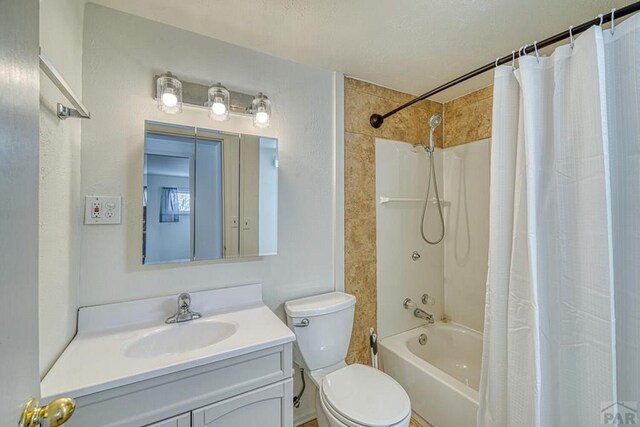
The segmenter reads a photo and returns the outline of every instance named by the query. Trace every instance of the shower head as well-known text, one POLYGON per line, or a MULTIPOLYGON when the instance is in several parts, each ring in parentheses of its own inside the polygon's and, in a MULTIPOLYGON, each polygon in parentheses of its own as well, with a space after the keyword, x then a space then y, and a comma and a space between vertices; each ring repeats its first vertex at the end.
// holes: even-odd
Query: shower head
POLYGON ((436 114, 436 115, 431 116, 430 120, 429 121, 429 126, 432 130, 439 126, 440 125, 442 121, 442 117, 441 116, 436 114))
POLYGON ((433 152, 434 148, 434 132, 437 127, 442 123, 442 116, 437 114, 436 114, 432 116, 431 116, 429 120, 430 133, 429 136, 429 152, 433 152))

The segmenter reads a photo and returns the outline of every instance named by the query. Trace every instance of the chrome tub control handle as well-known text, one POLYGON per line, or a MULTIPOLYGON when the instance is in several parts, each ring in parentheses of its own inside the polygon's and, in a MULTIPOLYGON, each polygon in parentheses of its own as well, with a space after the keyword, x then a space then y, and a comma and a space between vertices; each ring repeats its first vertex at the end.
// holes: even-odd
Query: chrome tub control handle
POLYGON ((296 327, 308 327, 310 323, 309 319, 308 318, 304 318, 298 323, 294 323, 293 326, 296 327))

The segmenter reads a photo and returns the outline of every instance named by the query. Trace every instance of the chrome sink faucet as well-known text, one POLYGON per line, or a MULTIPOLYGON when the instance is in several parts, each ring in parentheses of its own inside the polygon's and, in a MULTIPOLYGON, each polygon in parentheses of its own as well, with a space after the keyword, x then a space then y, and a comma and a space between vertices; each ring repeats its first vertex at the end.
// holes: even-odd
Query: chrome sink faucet
POLYGON ((415 317, 425 320, 430 324, 434 324, 434 320, 433 315, 432 315, 419 308, 415 308, 413 313, 415 317))
POLYGON ((187 293, 181 293, 178 297, 177 301, 178 309, 177 313, 170 317, 165 320, 165 323, 169 324, 185 322, 200 318, 202 316, 200 313, 191 311, 190 307, 191 303, 191 296, 187 293))

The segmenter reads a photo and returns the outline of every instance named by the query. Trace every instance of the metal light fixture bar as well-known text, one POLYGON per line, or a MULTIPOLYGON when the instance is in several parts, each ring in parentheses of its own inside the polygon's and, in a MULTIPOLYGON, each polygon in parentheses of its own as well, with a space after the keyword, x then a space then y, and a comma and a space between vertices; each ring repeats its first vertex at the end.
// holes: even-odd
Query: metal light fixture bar
MULTIPOLYGON (((180 79, 182 86, 182 102, 191 106, 203 108, 208 108, 204 105, 208 102, 208 91, 210 86, 191 82, 180 79)), ((255 96, 239 92, 229 91, 230 95, 230 112, 239 115, 251 116, 250 107, 255 96)), ((154 99, 158 98, 156 83, 160 75, 156 75, 153 79, 153 87, 154 99)))

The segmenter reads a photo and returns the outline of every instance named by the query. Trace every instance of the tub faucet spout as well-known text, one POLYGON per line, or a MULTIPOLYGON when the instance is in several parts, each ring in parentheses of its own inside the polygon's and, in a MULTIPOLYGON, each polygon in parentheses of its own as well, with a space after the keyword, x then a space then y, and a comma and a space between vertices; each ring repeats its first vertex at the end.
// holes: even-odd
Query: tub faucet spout
POLYGON ((433 315, 432 315, 419 308, 415 308, 414 312, 414 316, 418 318, 422 319, 426 321, 430 324, 434 324, 434 320, 433 315))

